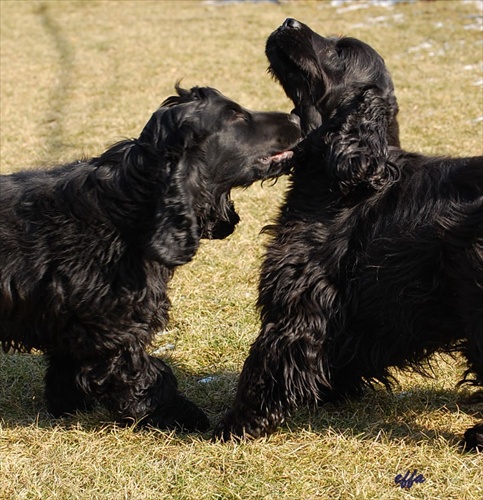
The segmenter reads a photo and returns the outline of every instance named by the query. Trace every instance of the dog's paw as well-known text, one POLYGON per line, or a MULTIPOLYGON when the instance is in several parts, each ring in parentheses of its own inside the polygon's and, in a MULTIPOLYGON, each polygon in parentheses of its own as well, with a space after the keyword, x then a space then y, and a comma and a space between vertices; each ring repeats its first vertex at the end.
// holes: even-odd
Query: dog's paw
POLYGON ((215 429, 213 435, 213 440, 224 442, 231 441, 238 442, 253 439, 257 439, 271 433, 268 428, 265 421, 267 419, 257 418, 248 419, 246 418, 242 418, 232 410, 227 412, 215 429))
POLYGON ((476 451, 483 452, 483 423, 480 423, 469 429, 465 432, 464 437, 462 442, 462 446, 465 451, 476 451))
POLYGON ((145 422, 148 425, 162 429, 176 429, 185 432, 205 432, 210 426, 210 422, 207 416, 198 406, 188 399, 180 395, 174 403, 159 409, 148 417, 145 422))

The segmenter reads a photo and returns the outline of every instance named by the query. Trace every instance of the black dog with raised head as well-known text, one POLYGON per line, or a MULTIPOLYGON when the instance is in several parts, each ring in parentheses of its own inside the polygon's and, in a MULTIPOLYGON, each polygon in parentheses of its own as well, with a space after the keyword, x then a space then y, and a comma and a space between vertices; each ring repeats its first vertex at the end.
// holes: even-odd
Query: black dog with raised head
POLYGON ((178 95, 168 98, 152 116, 138 139, 121 141, 96 158, 82 160, 47 170, 27 170, 0 177, 0 340, 4 350, 28 351, 34 348, 46 352, 48 362, 45 393, 49 410, 55 417, 87 408, 96 400, 108 407, 120 420, 134 420, 160 427, 181 427, 187 430, 207 428, 209 420, 200 409, 178 392, 176 380, 170 368, 161 360, 146 352, 156 332, 166 327, 170 304, 167 294, 167 285, 176 267, 192 260, 202 238, 223 238, 231 234, 239 219, 229 198, 230 189, 284 173, 289 151, 300 138, 299 118, 294 115, 248 111, 211 88, 194 88, 189 91, 178 88, 178 95))
MULTIPOLYGON (((293 101, 307 136, 295 158, 291 184, 276 222, 269 230, 272 236, 261 272, 258 305, 261 311, 262 327, 242 370, 234 406, 217 428, 215 435, 224 439, 246 435, 257 437, 273 432, 289 412, 301 404, 320 403, 335 397, 354 395, 378 381, 391 387, 390 367, 423 369, 430 355, 438 351, 459 351, 469 364, 464 380, 483 386, 483 157, 454 159, 429 157, 403 151, 399 146, 396 99, 391 78, 382 58, 369 45, 352 38, 324 38, 296 20, 289 19, 269 37, 266 49, 271 71, 293 101)), ((483 424, 465 432, 466 448, 483 447, 483 424)))

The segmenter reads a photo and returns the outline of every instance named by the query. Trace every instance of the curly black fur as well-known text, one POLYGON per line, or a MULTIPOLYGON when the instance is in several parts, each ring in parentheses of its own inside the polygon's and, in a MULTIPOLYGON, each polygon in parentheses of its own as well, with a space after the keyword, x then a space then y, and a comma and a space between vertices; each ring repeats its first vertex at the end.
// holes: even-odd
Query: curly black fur
MULTIPOLYGON (((246 434, 255 437, 273 432, 291 410, 302 404, 323 402, 336 397, 354 395, 378 381, 391 388, 390 367, 425 369, 429 356, 437 351, 459 351, 469 363, 465 380, 483 386, 483 157, 457 159, 429 157, 407 152, 399 148, 396 101, 391 78, 382 59, 370 46, 351 38, 323 38, 298 21, 289 19, 268 38, 267 49, 271 72, 281 83, 301 117, 303 130, 309 135, 300 145, 289 189, 275 225, 268 229, 272 235, 261 272, 258 305, 261 311, 262 327, 243 368, 234 405, 214 433, 223 439, 246 434)), ((483 447, 482 425, 466 432, 466 447, 483 447)))
POLYGON ((211 88, 194 88, 189 91, 178 88, 178 95, 171 97, 153 114, 138 139, 121 141, 99 156, 46 170, 28 170, 0 177, 0 340, 4 350, 29 351, 34 348, 45 351, 48 363, 45 393, 49 410, 55 417, 89 407, 99 400, 121 420, 141 421, 160 427, 178 426, 187 429, 205 429, 208 425, 207 417, 199 408, 178 392, 176 379, 168 365, 146 352, 155 333, 166 326, 170 304, 167 294, 167 285, 176 267, 192 260, 202 238, 223 238, 230 235, 239 219, 229 196, 231 187, 248 185, 257 180, 279 175, 285 171, 287 152, 300 138, 299 118, 283 113, 250 112, 211 88))

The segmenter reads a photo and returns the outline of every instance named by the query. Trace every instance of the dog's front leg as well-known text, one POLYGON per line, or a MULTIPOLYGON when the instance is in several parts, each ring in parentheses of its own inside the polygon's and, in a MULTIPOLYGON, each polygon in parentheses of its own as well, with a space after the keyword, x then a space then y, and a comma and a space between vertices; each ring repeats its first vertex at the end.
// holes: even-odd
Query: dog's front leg
POLYGON ((314 335, 309 331, 302 333, 289 325, 279 326, 267 324, 252 347, 241 374, 233 409, 226 413, 222 420, 215 429, 214 438, 224 440, 246 438, 258 438, 273 433, 284 420, 289 412, 303 402, 315 403, 318 399, 319 386, 323 384, 316 340, 314 335))
POLYGON ((150 356, 141 348, 136 349, 132 347, 116 354, 108 359, 96 360, 93 364, 84 366, 81 377, 83 380, 82 385, 88 393, 94 394, 100 402, 113 412, 120 421, 138 423, 142 425, 150 425, 160 428, 180 428, 187 431, 200 430, 206 430, 209 425, 208 419, 202 410, 184 396, 178 391, 176 378, 169 366, 160 359, 150 356))
POLYGON ((78 385, 78 377, 81 372, 81 362, 71 355, 49 352, 46 354, 47 364, 47 368, 45 378, 45 396, 49 413, 56 418, 66 415, 73 414, 77 411, 86 411, 92 408, 94 400, 78 385))

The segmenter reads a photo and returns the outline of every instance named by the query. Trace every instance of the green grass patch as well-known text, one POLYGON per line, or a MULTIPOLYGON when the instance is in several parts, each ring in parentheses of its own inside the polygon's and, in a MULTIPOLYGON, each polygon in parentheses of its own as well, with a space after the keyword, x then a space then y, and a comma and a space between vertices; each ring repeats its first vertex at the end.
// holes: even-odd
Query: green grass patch
MULTIPOLYGON (((250 109, 292 109, 281 88, 266 74, 265 39, 287 17, 295 17, 322 34, 348 34, 370 43, 382 54, 393 76, 400 107, 401 140, 406 149, 440 155, 475 155, 483 153, 483 115, 481 3, 456 1, 412 2, 384 8, 364 2, 334 6, 328 1, 300 1, 273 3, 225 3, 185 1, 0 1, 0 173, 95 155, 123 137, 137 136, 153 111, 171 93, 178 78, 184 86, 211 85, 250 109)), ((482 499, 482 455, 459 453, 457 445, 460 434, 481 416, 482 408, 466 406, 458 402, 468 391, 455 389, 465 367, 458 359, 435 357, 433 380, 409 372, 398 374, 401 385, 392 395, 380 389, 356 402, 297 412, 275 435, 255 443, 222 445, 209 442, 209 435, 187 436, 117 427, 102 410, 54 422, 48 417, 42 395, 43 362, 41 355, 0 355, 0 499, 118 499, 377 498, 482 499), (395 486, 394 477, 411 469, 420 471, 427 480, 405 492, 395 486)), ((239 371, 260 324, 256 312, 257 277, 265 239, 259 230, 273 218, 287 185, 283 179, 273 185, 258 185, 233 193, 242 221, 234 235, 224 241, 204 242, 193 262, 179 269, 170 285, 173 308, 168 333, 158 336, 154 348, 174 367, 184 391, 205 409, 215 423, 231 403, 239 371)))

